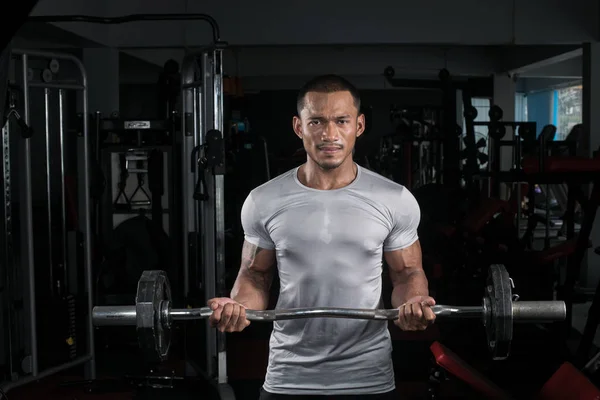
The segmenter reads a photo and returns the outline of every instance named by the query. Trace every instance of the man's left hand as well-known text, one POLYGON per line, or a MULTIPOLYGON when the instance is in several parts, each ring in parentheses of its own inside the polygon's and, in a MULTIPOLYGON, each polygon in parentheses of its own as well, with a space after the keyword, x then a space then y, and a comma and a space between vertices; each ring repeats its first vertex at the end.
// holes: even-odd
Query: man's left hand
POLYGON ((399 308, 399 318, 393 322, 401 329, 405 331, 413 331, 424 330, 435 321, 436 317, 431 307, 435 305, 435 301, 432 297, 426 296, 417 296, 410 299, 399 308))

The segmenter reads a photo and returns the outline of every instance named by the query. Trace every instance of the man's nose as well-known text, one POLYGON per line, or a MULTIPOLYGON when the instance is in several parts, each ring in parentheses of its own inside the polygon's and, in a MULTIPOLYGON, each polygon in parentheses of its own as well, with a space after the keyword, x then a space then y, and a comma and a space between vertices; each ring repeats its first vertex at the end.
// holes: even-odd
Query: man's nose
POLYGON ((338 130, 335 121, 329 121, 325 126, 322 135, 322 140, 329 142, 333 142, 337 141, 338 137, 338 130))

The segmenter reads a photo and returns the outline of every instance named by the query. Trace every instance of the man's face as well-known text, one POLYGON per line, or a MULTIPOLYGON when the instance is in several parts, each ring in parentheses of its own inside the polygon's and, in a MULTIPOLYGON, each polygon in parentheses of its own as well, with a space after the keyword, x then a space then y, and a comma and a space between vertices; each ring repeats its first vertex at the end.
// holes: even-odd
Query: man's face
POLYGON ((310 92, 306 94, 303 108, 299 117, 294 117, 293 126, 296 133, 302 140, 308 156, 324 170, 329 170, 337 168, 347 160, 352 160, 351 155, 355 144, 356 138, 364 132, 365 126, 364 115, 360 114, 355 105, 351 93, 347 91, 340 91, 331 93, 310 92))

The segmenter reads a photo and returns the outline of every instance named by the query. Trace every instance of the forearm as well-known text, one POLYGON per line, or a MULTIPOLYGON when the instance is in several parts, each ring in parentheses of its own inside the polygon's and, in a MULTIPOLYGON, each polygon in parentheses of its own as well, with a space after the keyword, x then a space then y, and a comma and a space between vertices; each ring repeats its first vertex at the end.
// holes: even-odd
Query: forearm
POLYGON ((422 269, 412 270, 407 268, 397 274, 391 297, 391 303, 394 308, 398 308, 412 298, 418 296, 429 296, 428 281, 424 272, 422 269))
POLYGON ((253 310, 265 310, 268 306, 271 281, 269 277, 259 273, 241 273, 238 277, 232 289, 230 297, 247 308, 253 310))
POLYGON ((244 240, 242 251, 241 266, 236 280, 229 297, 249 309, 256 310, 264 310, 268 307, 270 289, 275 271, 274 267, 275 263, 275 256, 273 250, 266 250, 244 240))

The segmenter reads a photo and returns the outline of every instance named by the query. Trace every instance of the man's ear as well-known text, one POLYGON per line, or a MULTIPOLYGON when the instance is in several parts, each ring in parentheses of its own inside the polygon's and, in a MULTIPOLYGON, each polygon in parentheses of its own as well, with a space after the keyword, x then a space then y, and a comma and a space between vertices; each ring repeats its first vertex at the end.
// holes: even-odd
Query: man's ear
POLYGON ((298 116, 294 116, 293 119, 293 129, 297 136, 301 139, 303 138, 302 126, 302 122, 300 118, 298 116))
POLYGON ((364 114, 360 114, 357 119, 357 131, 356 136, 359 137, 360 137, 365 130, 366 127, 365 116, 364 114))

